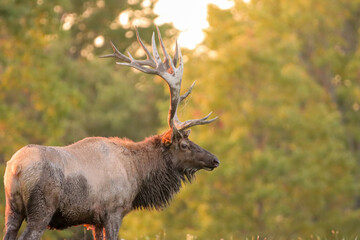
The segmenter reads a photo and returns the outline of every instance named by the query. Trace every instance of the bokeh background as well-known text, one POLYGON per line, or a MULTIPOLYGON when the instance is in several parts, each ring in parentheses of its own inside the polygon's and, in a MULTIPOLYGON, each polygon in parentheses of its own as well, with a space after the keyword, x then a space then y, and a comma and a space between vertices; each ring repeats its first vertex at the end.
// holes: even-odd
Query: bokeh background
MULTIPOLYGON (((212 111, 221 118, 211 125, 196 127, 192 130, 191 139, 218 156, 222 165, 213 172, 199 171, 195 183, 186 185, 167 209, 161 212, 134 212, 125 217, 120 233, 123 239, 208 239, 212 240, 261 239, 356 239, 360 237, 360 6, 360 0, 253 0, 249 1, 233 0, 227 9, 221 9, 215 5, 209 5, 204 40, 193 49, 183 49, 185 64, 183 91, 196 79, 197 84, 188 100, 179 110, 180 119, 198 118, 212 111)), ((26 144, 65 145, 89 136, 112 136, 127 137, 136 141, 166 130, 168 99, 167 87, 159 77, 148 76, 114 64, 113 60, 96 58, 111 51, 108 41, 113 41, 122 52, 129 50, 138 58, 144 55, 136 41, 133 25, 137 25, 144 41, 148 44, 158 15, 153 12, 157 1, 127 0, 1 0, 0 5, 0 178, 2 179, 6 163, 17 150, 26 144)), ((62 231, 46 231, 42 239, 92 239, 91 232, 81 226, 62 231)), ((166 45, 171 53, 179 30, 170 24, 161 24, 160 28, 166 45)), ((0 184, 0 230, 4 228, 4 188, 0 184)), ((178 13, 179 9, 169 7, 168 12, 178 13)), ((182 13, 186 20, 188 11, 182 13)))

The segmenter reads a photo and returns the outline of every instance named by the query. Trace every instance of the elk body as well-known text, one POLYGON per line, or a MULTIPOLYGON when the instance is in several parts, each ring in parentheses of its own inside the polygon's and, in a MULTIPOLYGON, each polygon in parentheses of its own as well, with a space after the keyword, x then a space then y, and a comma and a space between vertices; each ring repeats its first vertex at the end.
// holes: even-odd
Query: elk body
POLYGON ((161 76, 167 83, 170 89, 169 130, 163 134, 150 137, 140 142, 133 142, 128 139, 96 137, 86 138, 69 146, 59 147, 35 145, 29 145, 19 150, 7 164, 4 178, 6 201, 6 230, 4 239, 9 240, 16 239, 18 231, 25 218, 27 225, 19 239, 24 240, 39 239, 46 228, 61 229, 76 225, 83 224, 92 226, 95 239, 117 240, 119 230, 123 217, 134 209, 161 209, 167 206, 173 195, 179 191, 183 181, 191 181, 196 171, 201 169, 212 170, 220 165, 218 159, 212 154, 194 143, 188 139, 189 132, 188 128, 197 125, 210 123, 217 118, 208 120, 209 115, 204 118, 180 122, 176 112, 179 103, 189 95, 193 86, 182 96, 180 90, 183 68, 183 63, 180 48, 176 45, 175 57, 171 60, 165 49, 158 29, 159 40, 166 60, 162 62, 157 51, 153 33, 152 42, 153 56, 147 49, 140 38, 136 29, 137 39, 147 55, 147 60, 135 60, 129 53, 128 57, 119 52, 112 43, 114 53, 102 57, 114 57, 123 61, 119 64, 133 67, 143 72, 161 76))

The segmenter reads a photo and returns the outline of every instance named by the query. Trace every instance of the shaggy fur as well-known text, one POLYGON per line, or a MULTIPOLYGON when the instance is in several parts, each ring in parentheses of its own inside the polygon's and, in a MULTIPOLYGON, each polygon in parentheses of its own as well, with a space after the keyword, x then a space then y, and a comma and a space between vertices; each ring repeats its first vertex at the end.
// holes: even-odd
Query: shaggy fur
POLYGON ((117 240, 118 233, 123 217, 134 209, 154 209, 159 210, 166 207, 174 195, 180 190, 182 182, 191 181, 196 171, 200 169, 212 169, 218 166, 219 162, 215 156, 190 141, 185 135, 174 137, 169 145, 168 137, 173 135, 167 134, 154 136, 137 143, 127 139, 94 137, 84 139, 71 145, 63 147, 52 147, 33 145, 26 146, 18 151, 7 164, 4 178, 6 201, 6 231, 4 239, 9 240, 14 240, 22 222, 25 218, 28 223, 26 229, 19 239, 33 240, 39 239, 46 228, 62 229, 79 224, 84 224, 92 226, 95 239, 117 240))
POLYGON ((182 182, 186 182, 186 179, 190 181, 194 176, 195 172, 188 173, 188 171, 181 171, 178 169, 176 169, 172 161, 172 154, 164 147, 162 157, 159 161, 164 161, 164 164, 159 164, 160 167, 155 169, 146 176, 140 185, 139 191, 134 200, 132 204, 134 209, 153 209, 160 210, 166 207, 170 202, 174 194, 176 194, 181 189, 182 182))

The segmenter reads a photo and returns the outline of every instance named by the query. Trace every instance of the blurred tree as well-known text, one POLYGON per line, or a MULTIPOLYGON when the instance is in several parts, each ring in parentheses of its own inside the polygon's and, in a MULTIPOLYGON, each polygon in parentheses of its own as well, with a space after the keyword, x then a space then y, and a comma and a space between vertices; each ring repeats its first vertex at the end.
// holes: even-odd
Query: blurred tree
MULTIPOLYGON (((214 109, 221 119, 209 126, 194 128, 191 139, 218 155, 223 164, 214 173, 200 172, 195 184, 186 186, 170 207, 162 213, 137 212, 126 217, 121 234, 127 239, 146 239, 150 236, 156 239, 184 239, 187 234, 197 235, 199 239, 238 239, 259 235, 277 239, 307 238, 311 235, 328 235, 334 228, 346 236, 358 236, 359 202, 360 127, 360 63, 359 28, 360 0, 325 1, 295 0, 253 0, 248 3, 238 0, 230 10, 221 10, 214 7, 209 8, 210 27, 203 45, 191 52, 184 52, 187 59, 183 86, 189 86, 193 80, 199 79, 193 93, 179 113, 181 119, 200 117, 214 109)), ((111 50, 105 42, 112 40, 123 52, 129 45, 131 51, 139 55, 132 24, 140 26, 142 38, 147 42, 153 29, 148 29, 155 17, 152 11, 154 1, 102 1, 18 1, 2 0, 0 4, 0 116, 0 161, 5 162, 19 148, 28 143, 51 144, 67 144, 87 136, 124 136, 137 140, 154 133, 159 126, 166 126, 167 94, 153 82, 153 76, 142 76, 129 69, 114 67, 114 61, 94 58, 111 50)), ((63 231, 47 231, 43 239, 92 239, 91 234, 81 228, 63 231)), ((3 228, 4 196, 0 186, 0 229, 3 228)), ((174 31, 165 25, 162 29, 170 38, 174 31)), ((4 171, 4 165, 0 165, 0 176, 4 171)))
MULTIPOLYGON (((95 56, 111 52, 111 47, 106 43, 112 40, 122 52, 129 45, 132 51, 138 50, 133 25, 138 26, 145 41, 150 40, 153 29, 148 29, 156 17, 152 10, 155 1, 142 1, 138 0, 126 1, 109 0, 69 1, 58 0, 52 1, 15 1, 5 0, 0 2, 0 75, 0 162, 5 163, 17 149, 29 143, 52 145, 62 145, 71 143, 84 137, 97 135, 126 137, 137 140, 151 134, 155 134, 160 123, 158 116, 157 101, 163 98, 165 92, 152 80, 153 76, 142 76, 129 69, 121 68, 115 71, 115 61, 95 58, 95 56)), ((92 239, 91 234, 84 232, 83 228, 73 230, 45 232, 44 239, 92 239)), ((3 229, 4 202, 3 191, 0 193, 0 229, 3 229)), ((166 31, 164 35, 172 36, 175 31, 166 31)), ((160 26, 163 31, 170 29, 170 26, 160 26)))
POLYGON ((48 64, 54 60, 51 47, 53 40, 49 34, 52 26, 42 23, 43 16, 47 11, 41 8, 32 8, 25 3, 21 4, 11 1, 3 1, 0 6, 0 24, 3 26, 0 31, 0 74, 1 78, 0 91, 0 143, 0 157, 2 161, 9 158, 19 147, 27 143, 42 143, 49 144, 56 143, 62 135, 63 119, 75 107, 79 105, 80 98, 77 89, 73 89, 65 80, 60 78, 62 70, 60 66, 48 64))
POLYGON ((165 214, 167 233, 170 239, 179 239, 187 233, 195 234, 201 239, 242 239, 246 237, 259 235, 277 239, 289 239, 306 238, 316 234, 323 236, 330 234, 332 229, 336 229, 346 236, 355 236, 359 234, 358 225, 359 210, 355 208, 358 193, 359 136, 359 125, 360 77, 358 65, 360 59, 359 36, 360 23, 359 19, 360 1, 271 1, 253 0, 249 3, 235 1, 234 7, 228 10, 220 10, 213 6, 209 8, 210 27, 203 45, 194 51, 188 58, 184 80, 199 80, 189 105, 194 109, 191 117, 199 116, 211 108, 221 116, 214 129, 199 130, 199 135, 193 134, 197 142, 202 142, 218 154, 222 164, 213 174, 201 173, 196 184, 186 189, 165 214), (186 224, 170 220, 174 218, 185 219, 186 224))
MULTIPOLYGON (((2 26, 0 39, 1 43, 0 72, 2 81, 1 108, 3 122, 1 126, 1 137, 8 143, 1 152, 1 160, 7 159, 18 147, 28 142, 37 143, 59 143, 60 136, 64 134, 63 117, 76 114, 72 107, 78 108, 81 104, 83 118, 87 119, 86 114, 94 115, 90 108, 97 100, 99 88, 124 82, 122 87, 135 85, 144 90, 154 85, 132 73, 127 69, 122 70, 118 77, 110 76, 111 72, 108 66, 114 67, 113 62, 109 61, 104 65, 105 60, 94 59, 94 54, 99 54, 104 51, 110 51, 108 46, 103 46, 105 39, 110 39, 121 43, 118 49, 122 50, 136 39, 130 27, 135 23, 142 27, 146 27, 151 24, 155 17, 151 10, 153 2, 130 1, 129 3, 116 1, 74 1, 70 3, 66 1, 55 1, 51 2, 39 0, 40 1, 2 1, 0 5, 0 19, 2 26), (119 24, 119 18, 124 12, 127 18, 125 26, 119 24), (87 60, 93 60, 90 70, 87 60), (12 126, 7 128, 5 121, 12 126), (5 130, 14 132, 5 134, 5 130), (100 42, 94 41, 99 36, 100 42), (31 123, 32 118, 34 127, 30 127, 31 123), (37 121, 45 121, 38 125, 37 121), (50 140, 48 134, 52 134, 50 140)), ((149 122, 146 127, 153 130, 157 125, 155 104, 151 105, 154 101, 147 101, 141 109, 146 111, 153 107, 152 113, 139 120, 149 122)), ((115 87, 111 94, 114 102, 123 103, 129 96, 118 95, 115 87)), ((100 132, 92 122, 92 126, 84 126, 84 135, 100 132)), ((145 39, 150 39, 151 28, 141 32, 145 39)), ((138 139, 150 130, 145 130, 133 135, 138 139)), ((146 99, 156 99, 151 96, 157 93, 151 90, 146 99)), ((134 105, 132 114, 136 115, 139 107, 134 105)), ((103 120, 102 116, 95 117, 101 126, 103 120)), ((79 125, 86 124, 88 120, 82 120, 79 125)), ((107 126, 107 133, 112 132, 111 127, 107 126)), ((108 122, 109 116, 105 116, 104 121, 108 122)), ((76 137, 66 141, 75 141, 76 137)), ((119 130, 112 133, 114 135, 118 134, 119 130)), ((123 88, 122 92, 129 92, 123 88)), ((111 125, 116 126, 113 121, 111 125)))

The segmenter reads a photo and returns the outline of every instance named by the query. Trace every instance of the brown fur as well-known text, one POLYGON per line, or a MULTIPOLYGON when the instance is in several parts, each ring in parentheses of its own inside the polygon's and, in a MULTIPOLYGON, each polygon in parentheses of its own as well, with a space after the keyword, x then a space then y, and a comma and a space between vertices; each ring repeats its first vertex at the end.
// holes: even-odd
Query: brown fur
POLYGON ((95 137, 87 138, 68 146, 62 147, 51 147, 35 145, 29 145, 19 150, 8 163, 4 177, 6 201, 6 233, 4 239, 11 240, 15 239, 22 221, 26 219, 28 223, 26 229, 19 239, 39 239, 46 227, 58 229, 63 229, 74 225, 83 224, 92 225, 95 239, 117 239, 118 232, 123 218, 126 214, 135 209, 162 209, 168 205, 173 196, 180 190, 182 181, 191 180, 198 169, 212 169, 218 166, 218 161, 215 156, 190 141, 187 137, 187 132, 173 137, 172 130, 167 133, 147 138, 143 141, 136 143, 127 139, 95 137))

